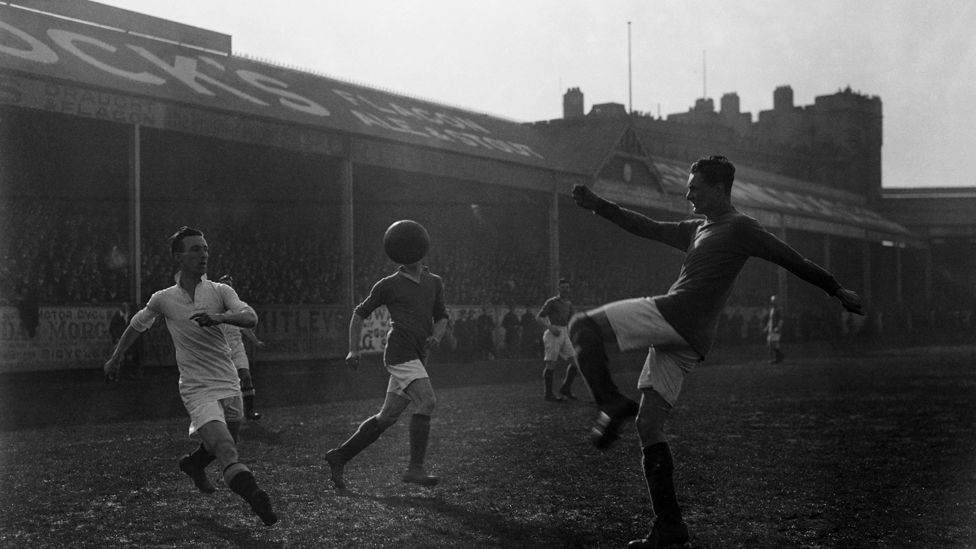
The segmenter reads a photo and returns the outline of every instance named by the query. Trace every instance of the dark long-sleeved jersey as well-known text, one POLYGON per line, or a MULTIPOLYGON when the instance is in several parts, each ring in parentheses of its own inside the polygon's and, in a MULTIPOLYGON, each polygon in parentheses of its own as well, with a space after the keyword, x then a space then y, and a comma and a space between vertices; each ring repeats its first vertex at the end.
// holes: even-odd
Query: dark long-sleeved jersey
POLYGON ((731 292, 735 280, 749 257, 758 257, 779 265, 805 281, 821 288, 831 296, 842 287, 833 276, 821 267, 808 260, 787 244, 769 232, 754 218, 734 211, 714 219, 694 219, 677 222, 659 222, 612 203, 607 203, 596 212, 632 234, 658 241, 683 251, 686 255, 677 279, 665 295, 654 297, 655 301, 663 316, 686 341, 703 357, 708 353, 715 339, 718 320, 731 292))
POLYGON ((366 299, 355 308, 354 313, 362 318, 366 318, 377 308, 383 305, 387 307, 390 316, 391 328, 383 358, 387 364, 401 364, 415 359, 426 360, 425 340, 432 334, 434 322, 448 318, 444 301, 444 286, 441 277, 432 273, 425 267, 419 279, 415 279, 401 269, 377 282, 366 299))
POLYGON ((546 301, 537 316, 540 318, 548 318, 552 325, 561 326, 567 326, 573 314, 574 310, 572 302, 568 299, 558 295, 550 298, 546 301))

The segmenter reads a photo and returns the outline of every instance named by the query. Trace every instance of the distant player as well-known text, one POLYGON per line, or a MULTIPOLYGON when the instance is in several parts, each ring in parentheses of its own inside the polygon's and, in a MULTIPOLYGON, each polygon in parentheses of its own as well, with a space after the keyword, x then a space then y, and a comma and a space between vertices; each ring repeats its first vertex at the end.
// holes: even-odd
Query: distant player
POLYGON ((325 457, 330 467, 332 481, 337 489, 345 489, 344 466, 360 452, 377 440, 384 431, 396 423, 411 402, 415 408, 409 424, 410 463, 401 481, 429 487, 437 484, 438 478, 427 473, 424 465, 430 430, 430 420, 437 401, 425 367, 429 349, 438 345, 445 332, 449 318, 444 303, 444 286, 441 278, 431 272, 422 262, 428 250, 429 240, 425 230, 417 224, 409 228, 420 230, 422 244, 408 242, 391 246, 390 234, 397 232, 398 222, 388 229, 385 242, 388 255, 400 265, 396 272, 378 281, 366 299, 356 307, 350 319, 347 364, 353 368, 358 367, 360 352, 359 348, 364 320, 378 307, 387 306, 391 326, 384 355, 384 364, 390 375, 385 400, 378 414, 367 418, 352 436, 338 447, 327 452, 325 457))
POLYGON ((777 303, 777 296, 773 294, 770 298, 769 307, 766 318, 766 339, 770 357, 769 364, 777 364, 783 361, 785 356, 781 349, 781 338, 783 319, 781 310, 777 303))
POLYGON ((558 284, 558 294, 548 299, 543 305, 537 316, 544 321, 546 328, 542 335, 544 350, 544 397, 546 401, 562 401, 564 397, 573 400, 577 400, 572 391, 572 385, 577 375, 578 369, 576 355, 569 337, 568 324, 573 315, 574 308, 569 296, 570 284, 567 279, 561 278, 558 284), (560 396, 553 393, 554 375, 556 364, 561 359, 569 362, 562 385, 559 390, 560 396))
POLYGON ((577 204, 607 219, 630 233, 669 245, 686 253, 679 275, 666 295, 617 301, 575 317, 570 326, 571 337, 578 351, 579 365, 601 411, 593 431, 593 441, 598 448, 607 448, 617 437, 621 423, 636 415, 636 425, 643 453, 642 466, 656 518, 647 537, 630 542, 630 548, 654 548, 687 542, 689 535, 678 504, 673 481, 674 462, 663 426, 679 395, 685 375, 707 355, 716 336, 718 320, 737 277, 749 257, 759 257, 775 263, 838 299, 845 309, 861 315, 861 298, 854 292, 843 288, 830 273, 808 260, 764 228, 758 221, 737 211, 730 200, 735 168, 726 157, 713 156, 696 160, 689 170, 686 199, 692 203, 694 212, 705 217, 677 222, 659 222, 606 200, 582 185, 574 186, 573 197, 577 204), (648 354, 638 382, 642 395, 639 405, 620 393, 610 374, 605 344, 614 343, 622 350, 648 348, 648 354))
POLYGON ((164 317, 175 347, 176 359, 180 374, 179 385, 180 394, 190 418, 189 434, 191 438, 202 441, 197 450, 180 460, 179 468, 189 476, 200 491, 210 494, 216 490, 206 474, 206 466, 215 459, 219 462, 225 483, 250 505, 251 509, 269 526, 277 522, 269 496, 259 488, 252 473, 239 459, 236 443, 243 414, 243 407, 239 380, 221 325, 228 324, 243 328, 253 328, 257 323, 257 316, 252 308, 240 300, 232 287, 207 280, 206 275, 209 248, 202 231, 184 226, 169 238, 171 251, 179 266, 176 285, 153 293, 145 308, 134 315, 103 369, 108 381, 117 381, 122 356, 141 334, 152 326, 158 316, 164 317))
MULTIPOLYGON (((246 336, 256 349, 264 347, 264 343, 259 340, 252 329, 239 327, 228 324, 220 324, 231 350, 231 356, 234 362, 240 380, 245 416, 249 420, 255 421, 260 419, 261 415, 254 408, 255 389, 250 371, 250 364, 242 336, 246 336)), ((229 275, 224 275, 217 281, 233 288, 233 278, 229 275)))

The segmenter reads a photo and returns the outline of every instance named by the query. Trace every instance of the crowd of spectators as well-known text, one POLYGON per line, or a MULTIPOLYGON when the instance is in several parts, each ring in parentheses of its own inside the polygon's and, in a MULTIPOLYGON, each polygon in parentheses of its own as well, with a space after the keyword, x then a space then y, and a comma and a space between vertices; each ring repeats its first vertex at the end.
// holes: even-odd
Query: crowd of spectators
MULTIPOLYGON (((379 277, 396 269, 380 246, 382 232, 391 220, 409 216, 424 222, 435 241, 427 262, 446 280, 447 303, 468 308, 451 322, 453 350, 466 356, 499 356, 516 347, 520 355, 535 354, 520 342, 536 329, 522 317, 519 344, 502 324, 502 315, 484 314, 482 309, 505 307, 531 311, 553 293, 549 287, 547 217, 525 205, 410 205, 377 204, 366 206, 356 222, 354 300, 362 300, 379 277)), ((181 223, 202 227, 213 246, 209 269, 213 276, 231 273, 243 298, 253 304, 334 305, 343 303, 338 207, 292 203, 270 207, 255 207, 252 203, 211 204, 146 202, 142 208, 141 303, 154 291, 172 284, 174 268, 165 239, 181 223)), ((129 299, 131 280, 127 202, 24 199, 0 199, 0 304, 31 307, 70 304, 117 304, 129 299)), ((681 252, 624 235, 607 246, 594 237, 594 227, 573 217, 561 227, 560 274, 572 280, 573 301, 583 308, 637 295, 654 295, 666 291, 680 268, 681 252)), ((965 303, 877 304, 863 320, 844 317, 826 300, 795 297, 786 312, 785 337, 798 341, 857 336, 885 341, 972 333, 976 316, 965 303)), ((720 342, 761 342, 763 309, 770 292, 770 277, 742 276, 720 325, 720 342)))
POLYGON ((125 243, 126 225, 125 205, 99 202, 20 200, 2 200, 0 207, 0 303, 12 304, 26 295, 33 295, 39 303, 47 304, 117 302, 126 299, 129 276, 125 243))

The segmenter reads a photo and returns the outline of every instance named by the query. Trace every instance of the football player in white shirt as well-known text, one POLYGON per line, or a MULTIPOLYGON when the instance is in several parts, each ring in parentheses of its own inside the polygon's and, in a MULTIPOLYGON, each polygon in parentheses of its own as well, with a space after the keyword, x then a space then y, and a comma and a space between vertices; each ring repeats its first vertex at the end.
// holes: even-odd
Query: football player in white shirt
MULTIPOLYGON (((255 390, 250 370, 250 362, 242 336, 246 336, 253 346, 252 354, 256 353, 256 349, 263 348, 265 344, 256 335, 252 329, 239 327, 227 323, 220 325, 231 350, 231 355, 240 380, 245 416, 249 420, 260 420, 261 414, 254 410, 254 400, 255 390)), ((222 275, 217 282, 233 287, 235 282, 230 275, 222 275)))
POLYGON ((190 438, 202 441, 198 449, 180 460, 180 469, 190 477, 199 490, 209 494, 215 490, 206 473, 206 466, 215 459, 220 464, 226 484, 245 500, 267 526, 278 522, 268 495, 258 487, 252 473, 239 459, 236 443, 244 414, 239 379, 221 324, 228 324, 243 328, 253 328, 257 323, 257 316, 253 309, 241 300, 230 286, 210 281, 206 277, 209 249, 202 231, 184 226, 170 237, 171 252, 179 267, 175 285, 154 293, 143 310, 134 315, 103 369, 109 381, 117 381, 121 358, 142 332, 150 328, 158 316, 163 316, 174 343, 176 359, 180 374, 179 385, 180 394, 191 421, 189 428, 190 438))

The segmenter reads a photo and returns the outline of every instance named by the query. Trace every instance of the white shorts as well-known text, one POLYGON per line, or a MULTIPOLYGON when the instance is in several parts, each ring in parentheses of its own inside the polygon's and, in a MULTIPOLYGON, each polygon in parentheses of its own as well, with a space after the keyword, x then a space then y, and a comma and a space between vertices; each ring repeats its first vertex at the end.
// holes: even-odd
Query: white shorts
POLYGON ((779 344, 781 340, 781 334, 774 332, 767 335, 767 343, 771 345, 775 344, 779 344))
POLYGON ((428 378, 429 376, 421 360, 415 359, 404 363, 386 366, 390 376, 388 384, 387 392, 392 393, 409 398, 406 393, 405 390, 414 380, 428 378))
POLYGON ((576 355, 572 344, 570 340, 567 327, 563 326, 553 326, 560 331, 560 336, 553 335, 549 329, 545 330, 543 334, 544 352, 544 361, 549 362, 553 362, 559 359, 571 359, 576 355))
POLYGON ((648 347, 648 354, 638 381, 638 389, 653 389, 673 406, 679 396, 685 375, 701 361, 701 357, 671 325, 661 314, 653 298, 637 298, 613 302, 590 312, 603 311, 616 335, 618 347, 625 351, 648 347))
POLYGON ((208 399, 200 399, 184 403, 191 420, 188 431, 188 435, 193 438, 198 429, 210 421, 219 421, 225 424, 229 422, 239 422, 243 420, 243 398, 239 395, 216 400, 208 399))
POLYGON ((236 369, 249 369, 249 363, 245 348, 242 344, 233 348, 231 352, 231 357, 236 369))

